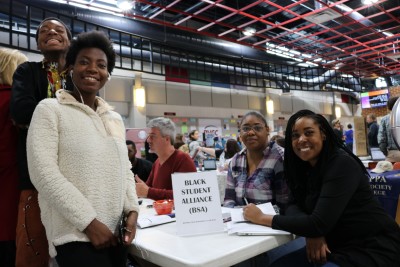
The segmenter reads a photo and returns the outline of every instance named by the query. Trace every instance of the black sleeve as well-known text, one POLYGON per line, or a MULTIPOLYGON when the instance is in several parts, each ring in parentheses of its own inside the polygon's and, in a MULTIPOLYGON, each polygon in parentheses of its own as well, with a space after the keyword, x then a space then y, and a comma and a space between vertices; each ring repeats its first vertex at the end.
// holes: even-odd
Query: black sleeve
MULTIPOLYGON (((39 77, 39 71, 35 72, 33 67, 29 64, 33 64, 35 63, 25 62, 18 66, 13 76, 12 92, 11 96, 10 105, 10 110, 12 119, 18 124, 29 125, 35 108, 41 99, 40 93, 38 90, 38 82, 41 77, 39 77)), ((43 88, 44 92, 48 88, 43 88)))
POLYGON ((376 141, 374 140, 376 143, 377 141, 377 137, 379 129, 379 126, 375 123, 373 124, 372 124, 370 128, 370 133, 369 131, 368 136, 372 138, 376 138, 376 141))
POLYGON ((324 236, 331 231, 340 218, 348 203, 357 189, 361 177, 365 178, 364 174, 354 159, 347 155, 341 155, 334 158, 331 163, 326 164, 329 166, 322 178, 322 185, 319 198, 313 211, 310 215, 303 212, 295 206, 289 207, 285 216, 278 215, 273 217, 272 228, 284 230, 301 236, 310 237, 317 237, 324 236))
POLYGON ((220 156, 224 150, 222 149, 215 149, 215 153, 216 159, 219 159, 220 156))

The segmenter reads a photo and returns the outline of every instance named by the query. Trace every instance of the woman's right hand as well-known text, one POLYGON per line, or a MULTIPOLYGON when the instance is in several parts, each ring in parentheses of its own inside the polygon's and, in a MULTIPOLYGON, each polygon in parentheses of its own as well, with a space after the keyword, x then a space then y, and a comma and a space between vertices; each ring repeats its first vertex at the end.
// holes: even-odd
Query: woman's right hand
POLYGON ((112 233, 106 225, 96 219, 95 219, 85 228, 84 232, 88 237, 93 246, 97 249, 101 249, 110 247, 111 246, 116 246, 118 243, 117 237, 112 233))

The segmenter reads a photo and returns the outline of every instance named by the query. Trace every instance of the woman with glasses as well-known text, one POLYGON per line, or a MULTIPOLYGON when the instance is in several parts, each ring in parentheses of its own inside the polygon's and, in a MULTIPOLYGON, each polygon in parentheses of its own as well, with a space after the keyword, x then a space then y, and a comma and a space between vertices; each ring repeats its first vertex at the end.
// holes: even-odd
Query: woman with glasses
POLYGON ((284 213, 286 205, 288 201, 288 187, 283 177, 283 156, 284 152, 283 148, 275 144, 270 147, 268 141, 269 129, 265 119, 259 112, 251 111, 245 114, 240 124, 240 136, 245 147, 246 148, 239 152, 232 158, 228 171, 226 192, 224 202, 224 207, 230 207, 246 205, 248 203, 260 203, 271 202, 276 205, 281 209, 281 213, 284 213))

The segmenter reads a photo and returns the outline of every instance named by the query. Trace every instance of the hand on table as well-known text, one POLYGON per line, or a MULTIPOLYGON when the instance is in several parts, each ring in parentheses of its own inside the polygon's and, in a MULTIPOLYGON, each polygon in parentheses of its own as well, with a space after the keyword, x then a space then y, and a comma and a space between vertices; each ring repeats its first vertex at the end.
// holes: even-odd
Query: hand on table
POLYGON ((306 245, 307 257, 309 261, 314 263, 321 264, 325 264, 327 260, 327 253, 331 253, 331 252, 328 247, 326 241, 324 237, 318 237, 316 238, 306 238, 306 245))
POLYGON ((147 197, 149 189, 149 188, 145 182, 144 181, 140 179, 138 175, 135 175, 136 187, 136 193, 138 197, 147 197))
POLYGON ((96 219, 95 219, 85 228, 84 232, 88 237, 90 241, 96 249, 100 249, 107 248, 111 246, 116 246, 118 243, 117 237, 112 233, 106 225, 96 219))

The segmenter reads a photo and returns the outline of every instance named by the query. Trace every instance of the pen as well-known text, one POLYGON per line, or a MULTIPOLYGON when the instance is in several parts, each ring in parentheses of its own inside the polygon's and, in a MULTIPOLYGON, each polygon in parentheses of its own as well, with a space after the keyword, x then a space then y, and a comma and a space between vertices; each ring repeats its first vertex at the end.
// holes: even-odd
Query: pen
POLYGON ((246 198, 247 197, 243 197, 243 199, 246 205, 248 205, 249 204, 246 198))

